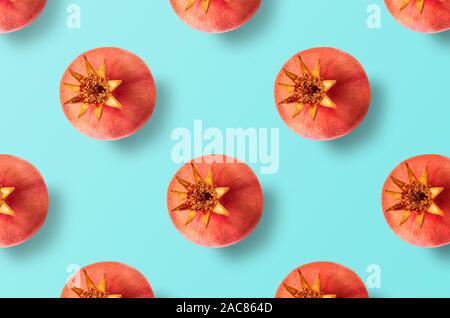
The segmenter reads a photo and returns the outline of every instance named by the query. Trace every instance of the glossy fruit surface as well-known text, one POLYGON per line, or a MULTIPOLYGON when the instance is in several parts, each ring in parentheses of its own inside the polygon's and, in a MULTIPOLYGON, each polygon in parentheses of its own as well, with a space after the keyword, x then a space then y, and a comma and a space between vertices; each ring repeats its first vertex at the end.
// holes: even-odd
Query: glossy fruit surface
POLYGON ((277 298, 368 298, 368 292, 363 282, 358 275, 348 268, 336 263, 330 262, 316 262, 300 266, 292 271, 283 281, 279 287, 275 296, 277 298))
POLYGON ((275 83, 275 99, 278 111, 284 122, 296 133, 305 137, 318 140, 327 140, 339 138, 351 132, 362 122, 368 111, 371 97, 369 80, 361 64, 352 56, 340 50, 332 48, 312 48, 297 54, 286 63, 280 72, 275 83))
POLYGON ((156 90, 152 74, 144 61, 134 54, 119 48, 99 48, 87 52, 76 58, 63 75, 60 86, 61 101, 64 113, 73 126, 81 132, 93 138, 105 140, 114 140, 124 138, 134 133, 144 126, 153 113, 156 97, 156 90))
POLYGON ((38 170, 31 164, 19 158, 8 155, 0 155, 0 247, 11 247, 22 243, 34 236, 44 223, 47 215, 49 204, 48 192, 44 181, 38 170))
POLYGON ((391 228, 400 238, 409 243, 423 247, 439 247, 450 243, 450 158, 439 155, 422 155, 408 159, 397 166, 391 173, 384 184, 382 194, 382 205, 385 218, 391 228))
POLYGON ((242 240, 254 230, 260 220, 263 210, 263 193, 257 177, 248 165, 236 159, 221 155, 208 155, 194 160, 184 165, 176 174, 169 185, 167 201, 169 213, 173 223, 181 234, 189 240, 197 244, 209 247, 222 247, 234 244, 242 240))
POLYGON ((47 0, 0 0, 0 33, 7 33, 16 31, 22 29, 30 24, 40 15, 44 8, 46 4, 47 0))
POLYGON ((125 264, 116 262, 99 262, 84 267, 74 274, 64 288, 61 294, 61 298, 155 298, 150 285, 145 277, 137 270, 125 264))
POLYGON ((177 15, 188 25, 195 29, 206 32, 215 33, 221 33, 231 31, 240 27, 251 19, 257 11, 261 3, 261 0, 169 0, 177 15))
POLYGON ((404 26, 417 32, 432 33, 442 32, 450 29, 450 1, 446 0, 385 0, 386 6, 395 19, 404 26))

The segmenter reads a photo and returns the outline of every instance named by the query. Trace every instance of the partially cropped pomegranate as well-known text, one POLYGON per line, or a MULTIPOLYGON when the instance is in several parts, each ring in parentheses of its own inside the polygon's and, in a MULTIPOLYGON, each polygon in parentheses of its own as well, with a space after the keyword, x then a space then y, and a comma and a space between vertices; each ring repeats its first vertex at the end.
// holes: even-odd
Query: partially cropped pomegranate
POLYGON ((357 127, 365 117, 368 111, 371 97, 369 80, 361 64, 352 56, 342 51, 332 48, 313 48, 297 54, 286 63, 276 79, 275 88, 275 98, 278 111, 283 120, 293 131, 305 137, 320 140, 327 140, 339 138, 349 133, 357 127))
POLYGON ((253 231, 259 222, 263 209, 263 193, 258 179, 250 167, 236 159, 222 155, 209 155, 194 160, 184 165, 177 173, 169 185, 167 202, 170 216, 174 224, 184 237, 197 244, 209 247, 222 247, 234 244, 240 241, 253 231))
POLYGON ((386 5, 390 12, 396 20, 406 27, 419 32, 428 33, 433 33, 442 32, 450 29, 450 0, 385 0, 386 5))
POLYGON ((170 0, 172 6, 179 17, 187 24, 193 28, 201 31, 213 33, 221 33, 231 31, 240 27, 252 18, 257 11, 261 3, 261 0, 170 0))
POLYGON ((83 133, 96 139, 111 140, 124 138, 134 133, 144 126, 153 113, 156 97, 155 83, 148 67, 141 59, 132 53, 118 48, 99 48, 87 52, 75 59, 63 75, 60 87, 61 102, 65 114, 74 127, 83 133))
POLYGON ((336 263, 330 262, 316 262, 301 266, 294 270, 287 276, 279 287, 275 296, 277 298, 368 298, 368 292, 364 284, 357 274, 350 269, 336 263))
POLYGON ((8 155, 0 155, 0 247, 11 247, 22 243, 34 236, 44 223, 47 215, 49 204, 49 200, 46 185, 41 175, 37 169, 29 163, 19 158, 8 155))
POLYGON ((30 24, 40 15, 46 4, 47 0, 0 0, 0 33, 7 33, 16 31, 22 29, 30 24))
POLYGON ((61 298, 154 298, 154 294, 150 285, 144 276, 137 270, 127 265, 116 262, 101 262, 86 266, 73 275, 62 291, 61 298))
POLYGON ((423 247, 439 247, 450 243, 450 158, 439 155, 421 155, 407 160, 403 162, 393 170, 383 186, 382 203, 384 215, 389 225, 400 238, 412 244, 423 247))

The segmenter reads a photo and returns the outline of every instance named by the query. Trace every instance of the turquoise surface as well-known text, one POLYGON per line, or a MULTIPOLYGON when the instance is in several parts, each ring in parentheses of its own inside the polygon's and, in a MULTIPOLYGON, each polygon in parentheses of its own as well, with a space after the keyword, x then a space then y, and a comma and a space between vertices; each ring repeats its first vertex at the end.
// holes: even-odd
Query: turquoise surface
POLYGON ((381 187, 387 175, 402 160, 422 153, 439 153, 449 156, 449 127, 450 105, 447 97, 450 67, 450 33, 428 35, 410 32, 392 19, 381 0, 316 1, 296 0, 265 0, 255 18, 241 29, 222 35, 203 34, 189 28, 180 21, 167 1, 49 0, 47 7, 38 20, 27 29, 0 37, 1 152, 20 156, 34 163, 46 180, 52 198, 47 222, 35 237, 23 245, 0 251, 0 297, 58 297, 69 274, 74 268, 98 261, 113 260, 131 264, 147 276, 158 297, 272 297, 283 278, 298 265, 317 260, 337 261, 353 269, 366 281, 368 265, 375 264, 381 269, 381 288, 370 288, 371 297, 450 297, 450 248, 422 249, 407 244, 397 238, 387 225, 381 211, 381 187), (279 128, 279 170, 273 174, 261 174, 261 164, 252 164, 263 186, 266 202, 264 214, 256 231, 238 245, 223 249, 207 249, 188 242, 173 227, 166 208, 166 187, 180 165, 171 159, 173 129, 183 127, 193 131, 194 120, 202 120, 204 128, 279 128), (332 142, 320 142, 303 139, 291 132, 279 117, 273 99, 274 79, 285 61, 300 50, 317 46, 334 46, 353 54, 364 66, 371 81, 373 96, 370 112, 360 127, 347 137, 332 142), (144 129, 128 139, 114 142, 95 141, 77 132, 65 118, 59 103, 59 81, 66 67, 81 52, 100 46, 117 46, 135 52, 149 64, 157 83, 158 99, 154 115, 144 129), (81 7, 81 29, 71 29, 66 26, 67 7, 74 3, 81 7), (366 24, 370 3, 381 7, 381 29, 370 29, 366 24))

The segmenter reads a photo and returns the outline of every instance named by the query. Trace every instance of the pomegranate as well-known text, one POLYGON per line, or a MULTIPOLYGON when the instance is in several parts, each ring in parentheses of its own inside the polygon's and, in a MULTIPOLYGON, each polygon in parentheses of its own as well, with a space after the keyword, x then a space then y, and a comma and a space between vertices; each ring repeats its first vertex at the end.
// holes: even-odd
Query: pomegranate
POLYGON ((144 61, 132 53, 118 48, 99 48, 87 52, 76 58, 65 72, 62 78, 60 88, 61 101, 64 113, 73 126, 81 132, 93 138, 105 140, 112 140, 124 138, 134 133, 144 126, 153 113, 156 97, 155 84, 151 73, 144 61))
POLYGON ((231 31, 240 27, 251 19, 257 11, 261 3, 261 0, 170 0, 172 6, 179 17, 188 25, 195 29, 206 32, 215 33, 221 33, 231 31))
POLYGON ((293 131, 305 137, 320 140, 327 140, 339 138, 347 134, 353 130, 362 122, 368 111, 370 103, 370 83, 362 66, 354 57, 342 51, 332 48, 313 48, 297 54, 286 63, 276 79, 275 88, 275 99, 278 111, 283 120, 293 131))
POLYGON ((8 155, 0 155, 0 247, 11 247, 22 243, 34 236, 44 223, 47 215, 49 204, 49 200, 46 185, 41 175, 37 169, 29 163, 19 158, 8 155))
POLYGON ((22 29, 30 24, 40 15, 44 8, 46 4, 47 0, 0 0, 0 33, 7 33, 16 31, 22 29))
POLYGON ((396 20, 406 27, 415 31, 426 33, 433 33, 442 32, 450 29, 450 1, 446 0, 385 0, 387 8, 396 20))
POLYGON ((368 292, 362 280, 350 269, 339 264, 331 262, 316 262, 301 266, 294 270, 287 276, 279 287, 275 296, 277 298, 368 298, 368 292))
POLYGON ((145 277, 137 270, 127 265, 116 262, 99 262, 85 267, 73 275, 62 291, 61 298, 155 298, 152 289, 145 277))
POLYGON ((389 225, 398 236, 405 241, 421 247, 439 247, 450 243, 450 158, 439 155, 421 155, 404 161, 393 170, 383 186, 382 203, 384 215, 389 225))
POLYGON ((257 225, 261 217, 263 209, 263 193, 259 182, 256 176, 249 166, 235 158, 219 155, 209 155, 195 159, 184 165, 177 173, 169 185, 167 201, 169 213, 173 223, 185 238, 199 245, 210 247, 225 247, 239 242, 253 231, 257 225))

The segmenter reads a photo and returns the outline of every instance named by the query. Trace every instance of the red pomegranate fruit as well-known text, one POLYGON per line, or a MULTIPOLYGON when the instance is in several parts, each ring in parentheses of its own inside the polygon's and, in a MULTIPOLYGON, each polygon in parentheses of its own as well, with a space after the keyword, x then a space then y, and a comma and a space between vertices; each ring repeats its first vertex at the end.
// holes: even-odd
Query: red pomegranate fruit
POLYGON ((221 33, 231 31, 240 27, 251 19, 257 11, 261 3, 261 0, 170 0, 172 6, 176 13, 185 23, 193 28, 204 32, 217 33, 221 33))
POLYGON ((301 266, 294 270, 287 276, 279 287, 275 296, 277 298, 368 298, 368 292, 363 282, 354 271, 337 263, 329 262, 315 262, 301 266))
POLYGON ((257 177, 250 167, 237 159, 222 155, 208 155, 194 160, 184 165, 176 174, 169 186, 167 198, 169 214, 175 226, 184 237, 197 244, 208 247, 225 247, 241 241, 255 229, 261 217, 263 209, 263 193, 257 177))
POLYGON ((34 236, 44 223, 47 215, 49 204, 48 192, 44 181, 38 170, 31 164, 19 158, 8 155, 0 155, 0 247, 4 248, 21 244, 34 236))
POLYGON ((44 8, 46 4, 47 0, 0 0, 0 33, 7 33, 16 31, 22 29, 30 24, 40 15, 44 8))
POLYGON ((392 230, 403 240, 414 245, 424 247, 440 247, 450 243, 450 158, 439 155, 421 155, 404 161, 393 170, 383 186, 382 197, 382 205, 385 218, 392 230))
POLYGON ((365 117, 368 111, 371 97, 369 80, 361 64, 352 56, 342 51, 332 48, 312 48, 297 54, 286 63, 277 77, 275 85, 275 99, 278 111, 283 120, 294 132, 305 137, 318 140, 329 140, 341 137, 349 133, 357 127, 365 117))
POLYGON ((153 113, 156 97, 155 84, 151 73, 144 61, 132 53, 118 48, 99 48, 87 52, 76 58, 63 75, 60 86, 61 101, 64 113, 73 126, 81 132, 93 138, 104 140, 114 140, 124 138, 134 133, 144 126, 153 113))
POLYGON ((442 32, 450 29, 450 1, 446 0, 385 0, 386 6, 395 19, 403 25, 408 28, 418 32, 429 33, 433 33, 442 32))
POLYGON ((145 277, 137 270, 125 264, 114 262, 101 262, 89 265, 83 268, 73 275, 65 286, 61 294, 61 298, 154 298, 154 294, 150 285, 145 277))

